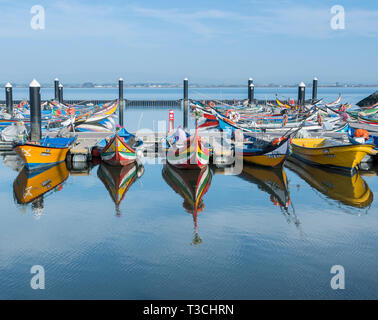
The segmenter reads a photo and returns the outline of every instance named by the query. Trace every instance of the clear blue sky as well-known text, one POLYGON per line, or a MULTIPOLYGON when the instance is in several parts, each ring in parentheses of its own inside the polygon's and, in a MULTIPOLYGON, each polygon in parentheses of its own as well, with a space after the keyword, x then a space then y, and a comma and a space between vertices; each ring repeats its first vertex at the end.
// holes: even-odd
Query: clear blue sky
POLYGON ((58 76, 63 82, 108 82, 123 77, 129 82, 160 81, 180 82, 185 76, 195 83, 244 83, 251 75, 257 83, 297 83, 301 81, 309 82, 315 75, 323 82, 378 83, 378 0, 357 1, 353 0, 324 1, 258 0, 196 0, 184 1, 162 0, 124 1, 118 0, 101 1, 95 0, 79 1, 67 0, 63 1, 47 0, 29 1, 0 0, 0 82, 28 82, 35 77, 41 82, 47 82, 58 76), (45 30, 33 30, 30 26, 32 15, 29 10, 35 3, 45 7, 46 21, 45 30), (345 30, 332 30, 330 23, 332 16, 330 10, 336 3, 345 7, 345 30))

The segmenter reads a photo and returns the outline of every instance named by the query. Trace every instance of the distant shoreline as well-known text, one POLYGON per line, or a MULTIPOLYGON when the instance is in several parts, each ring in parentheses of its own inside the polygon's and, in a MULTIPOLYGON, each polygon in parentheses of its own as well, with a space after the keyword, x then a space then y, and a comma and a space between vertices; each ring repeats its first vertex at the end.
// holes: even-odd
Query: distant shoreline
MULTIPOLYGON (((181 85, 124 85, 124 88, 139 89, 178 89, 184 87, 181 85)), ((63 86, 65 88, 80 89, 116 89, 119 87, 116 85, 98 85, 90 86, 72 85, 68 84, 63 86)), ((247 85, 197 85, 189 85, 189 88, 205 89, 228 88, 245 88, 247 85)), ((368 85, 318 85, 318 88, 378 88, 378 84, 370 84, 368 85)), ((263 85, 255 84, 255 88, 297 88, 297 85, 263 85)), ((13 84, 13 89, 22 88, 28 88, 29 86, 25 84, 17 85, 19 84, 13 84)), ((53 90, 54 86, 50 84, 41 84, 41 88, 52 88, 53 90)), ((5 88, 5 83, 0 84, 0 88, 5 88)), ((311 88, 313 84, 308 84, 306 87, 311 88)))

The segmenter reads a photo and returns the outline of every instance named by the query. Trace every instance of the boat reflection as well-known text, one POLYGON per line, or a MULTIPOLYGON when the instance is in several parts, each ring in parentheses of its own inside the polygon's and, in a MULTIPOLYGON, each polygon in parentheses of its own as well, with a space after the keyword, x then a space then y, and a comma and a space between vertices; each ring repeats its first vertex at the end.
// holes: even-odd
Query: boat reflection
MULTIPOLYGON (((244 163, 242 173, 238 176, 246 181, 251 182, 257 185, 258 189, 268 194, 269 198, 273 205, 278 207, 285 217, 288 223, 293 222, 299 229, 300 223, 295 213, 294 207, 291 202, 286 173, 283 167, 273 168, 265 167, 244 163)), ((217 174, 222 174, 225 169, 219 168, 214 168, 214 172, 217 174)))
POLYGON ((40 170, 29 171, 26 167, 22 169, 14 181, 13 186, 15 201, 19 204, 24 205, 32 202, 32 207, 34 214, 38 217, 42 215, 44 207, 44 196, 51 191, 60 191, 63 186, 63 182, 68 178, 69 174, 65 162, 61 163, 48 168, 44 168, 40 170))
POLYGON ((143 175, 144 171, 144 167, 139 161, 135 161, 125 166, 111 166, 107 164, 102 162, 99 167, 97 173, 99 178, 105 186, 109 193, 116 207, 116 216, 121 216, 120 205, 126 194, 129 189, 133 183, 143 175))
POLYGON ((20 157, 16 154, 12 152, 0 152, 0 156, 2 156, 2 161, 4 165, 18 172, 22 168, 24 164, 20 157))
POLYGON ((244 164, 242 174, 241 172, 240 177, 248 181, 255 183, 259 189, 270 194, 270 199, 273 204, 287 211, 291 202, 288 187, 287 177, 284 168, 271 168, 273 169, 244 164))
POLYGON ((344 174, 339 171, 338 172, 327 169, 311 166, 295 159, 291 159, 284 164, 291 170, 293 171, 311 186, 328 197, 338 201, 343 204, 358 208, 364 208, 370 205, 373 200, 373 194, 366 182, 362 179, 361 174, 357 172, 352 176, 344 174))
POLYGON ((203 211, 205 206, 202 199, 210 187, 212 175, 209 166, 207 166, 201 169, 185 169, 185 170, 176 168, 168 164, 163 166, 162 174, 163 178, 170 187, 184 199, 183 204, 184 209, 189 213, 193 215, 194 225, 194 237, 192 243, 194 245, 198 245, 203 242, 198 233, 197 217, 199 212, 203 211))

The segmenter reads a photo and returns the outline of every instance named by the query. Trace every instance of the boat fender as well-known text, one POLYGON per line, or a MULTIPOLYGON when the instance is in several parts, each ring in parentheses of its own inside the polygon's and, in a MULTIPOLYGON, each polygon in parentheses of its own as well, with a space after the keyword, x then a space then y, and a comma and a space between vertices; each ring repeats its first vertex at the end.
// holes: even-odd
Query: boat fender
POLYGON ((283 119, 283 126, 287 126, 286 125, 288 121, 288 116, 285 112, 283 119))
POLYGON ((69 115, 74 115, 75 113, 75 109, 73 108, 67 108, 66 110, 66 114, 69 115))
POLYGON ((236 122, 238 122, 240 118, 240 117, 239 113, 233 110, 230 109, 226 111, 226 117, 228 117, 231 121, 236 122))
POLYGON ((322 127, 323 122, 322 117, 320 114, 321 113, 318 113, 317 120, 317 121, 320 127, 321 125, 322 127))
POLYGON ((138 167, 137 172, 137 177, 140 178, 144 173, 144 166, 142 165, 138 167))
POLYGON ((143 158, 144 155, 142 150, 138 149, 136 152, 137 157, 139 158, 143 158))
POLYGON ((366 140, 370 139, 369 138, 369 132, 367 130, 363 129, 357 129, 356 131, 355 129, 354 136, 356 138, 364 138, 366 140))
POLYGON ((283 137, 279 138, 277 138, 272 141, 272 145, 276 145, 283 141, 285 138, 283 137))
POLYGON ((342 120, 346 122, 347 121, 349 116, 348 115, 348 114, 344 112, 344 113, 341 114, 342 120))

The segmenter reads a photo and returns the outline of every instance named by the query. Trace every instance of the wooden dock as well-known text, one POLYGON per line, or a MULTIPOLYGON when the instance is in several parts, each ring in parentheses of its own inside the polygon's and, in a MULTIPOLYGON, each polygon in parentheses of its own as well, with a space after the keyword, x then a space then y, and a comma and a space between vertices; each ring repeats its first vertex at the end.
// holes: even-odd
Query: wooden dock
POLYGON ((97 143, 103 139, 112 135, 112 133, 111 132, 107 133, 100 133, 84 132, 80 132, 82 133, 77 133, 75 134, 79 137, 78 138, 75 144, 70 150, 70 154, 75 154, 90 155, 93 148, 97 143))

